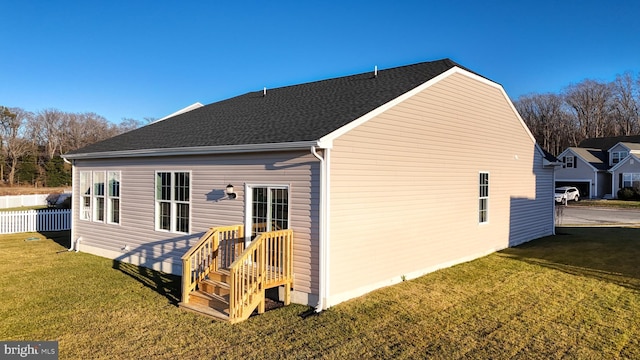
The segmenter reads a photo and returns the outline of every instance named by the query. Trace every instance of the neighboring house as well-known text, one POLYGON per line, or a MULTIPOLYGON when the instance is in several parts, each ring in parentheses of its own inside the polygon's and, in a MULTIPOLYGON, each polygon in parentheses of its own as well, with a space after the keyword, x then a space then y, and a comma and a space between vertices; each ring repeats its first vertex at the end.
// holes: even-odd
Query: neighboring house
POLYGON ((599 149, 589 148, 569 147, 557 157, 562 163, 562 167, 556 170, 556 186, 574 186, 578 188, 581 198, 600 198, 604 197, 611 192, 611 185, 610 174, 606 171, 609 169, 607 156, 606 152, 599 149))
MULTIPOLYGON (((200 107, 64 155, 73 165, 73 240, 80 238, 79 249, 83 251, 180 275, 182 257, 210 227, 243 224, 245 229, 256 229, 256 225, 293 230, 293 301, 323 309, 376 289, 554 233, 554 165, 537 144, 501 86, 447 59, 255 92, 200 107), (227 196, 227 185, 233 185, 233 196, 227 196)), ((255 235, 247 231, 247 243, 255 235)))
POLYGON ((562 168, 556 169, 556 186, 572 185, 578 187, 582 198, 615 198, 619 189, 636 185, 640 186, 640 164, 638 160, 640 153, 640 136, 619 136, 615 137, 592 138, 582 141, 578 147, 569 147, 557 157, 562 163, 562 168))

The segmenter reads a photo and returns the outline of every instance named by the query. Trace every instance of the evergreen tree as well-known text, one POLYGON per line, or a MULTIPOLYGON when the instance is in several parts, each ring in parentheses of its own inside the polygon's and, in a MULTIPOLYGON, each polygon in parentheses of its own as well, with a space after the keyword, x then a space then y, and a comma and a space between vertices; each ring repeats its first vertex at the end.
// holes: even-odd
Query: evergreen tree
POLYGON ((59 156, 54 156, 53 158, 48 160, 45 165, 46 173, 46 186, 51 187, 68 186, 71 182, 71 174, 70 170, 66 167, 63 159, 59 156))
POLYGON ((38 167, 36 161, 36 157, 31 154, 21 157, 16 169, 16 179, 18 183, 23 184, 32 184, 39 178, 38 167))

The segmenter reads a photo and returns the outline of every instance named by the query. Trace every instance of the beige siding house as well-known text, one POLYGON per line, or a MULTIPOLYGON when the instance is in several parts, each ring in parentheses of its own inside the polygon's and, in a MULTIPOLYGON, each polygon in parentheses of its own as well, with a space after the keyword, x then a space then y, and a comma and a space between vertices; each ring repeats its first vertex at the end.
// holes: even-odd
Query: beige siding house
POLYGON ((447 59, 252 93, 186 111, 108 140, 65 155, 73 163, 74 185, 72 238, 77 249, 91 253, 176 274, 183 274, 181 257, 212 227, 240 224, 246 228, 244 242, 248 246, 265 225, 270 230, 292 229, 293 236, 293 301, 324 309, 379 288, 554 233, 554 159, 549 158, 538 146, 501 86, 451 61, 447 59))

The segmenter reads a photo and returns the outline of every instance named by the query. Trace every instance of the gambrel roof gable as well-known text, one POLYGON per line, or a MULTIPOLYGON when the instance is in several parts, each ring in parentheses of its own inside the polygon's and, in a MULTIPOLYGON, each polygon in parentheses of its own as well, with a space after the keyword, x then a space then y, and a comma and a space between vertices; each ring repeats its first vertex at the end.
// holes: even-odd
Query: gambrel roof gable
POLYGON ((123 151, 140 152, 150 149, 166 149, 245 145, 250 144, 276 144, 301 142, 317 140, 455 67, 469 71, 448 58, 388 69, 354 75, 278 88, 256 91, 207 105, 140 128, 66 154, 65 157, 73 158, 82 155, 123 151))

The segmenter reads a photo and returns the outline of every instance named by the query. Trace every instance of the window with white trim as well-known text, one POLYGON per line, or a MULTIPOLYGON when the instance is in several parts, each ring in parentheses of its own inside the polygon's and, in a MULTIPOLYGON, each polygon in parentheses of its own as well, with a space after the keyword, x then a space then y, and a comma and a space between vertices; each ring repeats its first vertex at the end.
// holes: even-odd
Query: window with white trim
POLYGON ((80 209, 79 218, 82 220, 91 220, 91 189, 92 185, 91 180, 91 172, 87 171, 80 171, 80 187, 79 191, 80 197, 80 209))
POLYGON ((633 188, 638 187, 640 188, 640 173, 624 173, 623 176, 623 187, 630 187, 628 188, 635 187, 633 188))
POLYGON ((612 152, 612 164, 616 164, 618 163, 628 156, 628 152, 626 151, 620 151, 616 152, 612 152))
POLYGON ((166 171, 162 172, 156 172, 156 229, 180 233, 189 233, 190 225, 190 172, 183 172, 166 171))
POLYGON ((107 193, 108 203, 108 219, 107 217, 109 223, 118 224, 120 223, 120 176, 121 176, 119 171, 108 171, 108 189, 107 193))
POLYGON ((251 186, 250 201, 250 206, 252 237, 256 236, 262 232, 287 229, 289 228, 289 187, 285 185, 272 185, 270 186, 251 186))
POLYGON ((93 171, 93 199, 94 209, 93 220, 99 222, 104 222, 105 218, 105 172, 101 171, 93 171))
POLYGON ((121 176, 120 171, 80 171, 80 187, 79 191, 80 201, 79 219, 84 220, 91 220, 97 222, 107 222, 113 224, 120 224, 120 202, 121 176))
POLYGON ((489 172, 480 172, 479 175, 479 223, 486 223, 488 220, 488 211, 489 189, 489 172))
POLYGON ((574 156, 566 156, 565 159, 565 167, 568 168, 573 168, 575 167, 574 162, 574 156))

